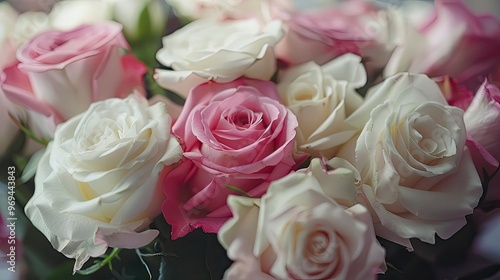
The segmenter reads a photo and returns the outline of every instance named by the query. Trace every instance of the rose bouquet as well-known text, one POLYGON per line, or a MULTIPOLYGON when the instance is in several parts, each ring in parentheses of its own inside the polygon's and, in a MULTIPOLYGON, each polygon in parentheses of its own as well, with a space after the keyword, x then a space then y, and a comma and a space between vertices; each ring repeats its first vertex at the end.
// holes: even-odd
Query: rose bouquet
POLYGON ((19 12, 6 3, 0 3, 1 22, 0 89, 2 208, 0 214, 1 279, 58 279, 71 277, 89 279, 471 279, 500 277, 500 248, 495 238, 500 233, 500 150, 497 144, 500 134, 500 19, 496 17, 500 7, 492 2, 487 6, 463 0, 409 1, 394 3, 364 0, 331 1, 245 0, 125 0, 68 0, 43 4, 40 11, 19 12))

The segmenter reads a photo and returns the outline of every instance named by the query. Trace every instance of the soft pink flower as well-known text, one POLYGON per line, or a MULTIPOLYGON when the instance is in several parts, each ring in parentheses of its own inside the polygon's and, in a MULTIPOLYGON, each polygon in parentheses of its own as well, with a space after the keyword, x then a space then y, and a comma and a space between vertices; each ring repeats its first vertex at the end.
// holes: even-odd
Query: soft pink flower
POLYGON ((414 57, 413 62, 409 70, 413 72, 425 73, 432 77, 447 75, 457 79, 461 82, 477 82, 476 77, 490 74, 496 67, 500 61, 500 54, 498 50, 500 46, 500 21, 490 14, 474 14, 463 2, 456 0, 437 0, 435 14, 432 20, 420 30, 426 40, 426 47, 419 54, 414 57))
POLYGON ((459 84, 456 80, 448 76, 439 77, 434 79, 438 84, 445 97, 448 102, 448 104, 462 109, 466 110, 470 104, 474 96, 472 92, 468 88, 463 85, 459 84))
MULTIPOLYGON (((8 3, 0 3, 0 30, 4 30, 0 34, 0 71, 9 66, 15 62, 15 56, 16 48, 15 44, 8 35, 8 31, 14 28, 19 15, 8 3)), ((9 147, 11 143, 15 138, 19 130, 17 126, 10 120, 9 113, 15 114, 18 110, 8 101, 0 89, 0 158, 2 157, 9 147)))
POLYGON ((491 74, 489 77, 490 83, 491 83, 497 86, 500 86, 500 67, 497 67, 491 74))
POLYGON ((279 102, 279 96, 272 82, 247 79, 239 79, 229 83, 221 84, 210 82, 198 86, 191 91, 182 112, 172 128, 175 135, 183 141, 185 160, 166 177, 164 189, 167 199, 163 206, 163 212, 166 219, 172 226, 172 239, 180 238, 195 228, 201 228, 206 232, 217 232, 221 226, 231 215, 226 203, 227 195, 236 193, 228 188, 232 186, 239 188, 254 197, 259 197, 264 194, 270 182, 288 174, 297 163, 293 157, 295 130, 298 124, 295 116, 279 102))
POLYGON ((370 3, 362 1, 346 1, 337 6, 328 7, 324 9, 301 12, 285 12, 282 16, 287 28, 285 37, 275 48, 276 56, 287 64, 295 65, 304 63, 312 60, 321 65, 344 53, 353 53, 362 57, 370 73, 372 69, 382 68, 389 58, 394 46, 391 42, 394 35, 389 27, 395 17, 394 13, 380 10, 370 3))
MULTIPOLYGON (((500 137, 500 88, 490 83, 486 80, 481 86, 475 96, 472 102, 464 115, 464 120, 467 132, 479 146, 477 149, 471 149, 473 156, 478 156, 485 159, 489 165, 477 166, 480 175, 484 178, 483 169, 491 176, 495 171, 500 160, 500 147, 498 144, 500 137), (493 159, 487 159, 490 155, 493 159)), ((488 191, 486 195, 486 201, 500 200, 500 175, 498 172, 495 177, 489 178, 488 191)))
POLYGON ((52 136, 55 125, 67 119, 86 110, 91 103, 97 101, 113 97, 123 97, 129 94, 135 88, 142 85, 142 76, 146 71, 144 65, 130 55, 123 55, 123 49, 130 49, 121 32, 121 25, 110 22, 100 24, 83 26, 69 31, 48 31, 36 36, 17 50, 17 58, 19 63, 6 69, 1 78, 1 86, 9 100, 37 113, 50 120, 53 125, 38 125, 45 136, 52 136))

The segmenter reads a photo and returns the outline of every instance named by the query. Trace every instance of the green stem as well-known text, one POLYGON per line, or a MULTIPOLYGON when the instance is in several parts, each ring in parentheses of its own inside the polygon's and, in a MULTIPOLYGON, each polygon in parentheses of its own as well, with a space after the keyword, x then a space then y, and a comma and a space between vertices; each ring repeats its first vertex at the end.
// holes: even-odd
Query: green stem
POLYGON ((79 274, 84 275, 88 275, 92 274, 96 272, 104 266, 109 263, 120 253, 121 249, 122 248, 113 248, 112 252, 108 255, 101 261, 84 270, 81 270, 75 271, 79 274))

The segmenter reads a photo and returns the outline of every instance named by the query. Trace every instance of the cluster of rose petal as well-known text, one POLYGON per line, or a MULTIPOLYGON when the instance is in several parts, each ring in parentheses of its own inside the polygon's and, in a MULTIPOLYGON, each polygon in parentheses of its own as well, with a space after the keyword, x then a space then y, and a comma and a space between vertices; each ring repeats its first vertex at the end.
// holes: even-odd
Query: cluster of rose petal
MULTIPOLYGON (((108 247, 135 248, 146 245, 158 235, 158 231, 146 228, 160 211, 172 228, 172 239, 180 238, 197 228, 216 234, 234 263, 224 276, 228 279, 372 279, 385 270, 385 251, 375 237, 384 238, 412 249, 411 238, 434 244, 436 235, 446 240, 463 227, 481 199, 494 202, 500 198, 500 176, 492 177, 499 168, 500 110, 500 21, 493 16, 473 13, 461 0, 436 0, 427 17, 413 17, 401 7, 381 7, 370 1, 348 1, 315 9, 295 6, 300 2, 282 0, 182 1, 167 0, 181 15, 196 19, 163 38, 163 45, 155 57, 165 67, 154 72, 156 83, 186 99, 182 107, 171 102, 148 104, 140 79, 147 69, 130 54, 119 24, 108 22, 82 26, 66 31, 56 30, 41 32, 17 49, 15 61, 2 65, 0 98, 23 108, 34 131, 52 140, 41 158, 35 180, 35 193, 26 207, 26 213, 36 227, 43 232, 57 250, 76 260, 75 270, 81 269, 86 260, 103 254, 108 247)), ((11 115, 22 114, 9 108, 11 115)))

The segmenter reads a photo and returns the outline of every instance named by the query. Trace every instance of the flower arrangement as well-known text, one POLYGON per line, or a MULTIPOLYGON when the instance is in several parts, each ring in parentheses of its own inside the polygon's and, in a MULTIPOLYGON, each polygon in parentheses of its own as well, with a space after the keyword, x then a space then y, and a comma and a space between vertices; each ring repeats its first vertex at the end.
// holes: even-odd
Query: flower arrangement
POLYGON ((2 193, 0 241, 2 279, 249 279, 495 279, 500 277, 500 248, 495 238, 500 233, 500 148, 500 18, 495 17, 500 5, 488 4, 490 14, 480 11, 482 4, 463 0, 408 1, 393 3, 365 0, 328 1, 248 0, 91 0, 67 0, 35 5, 36 13, 28 2, 0 3, 2 19, 0 66, 0 142, 2 193))

